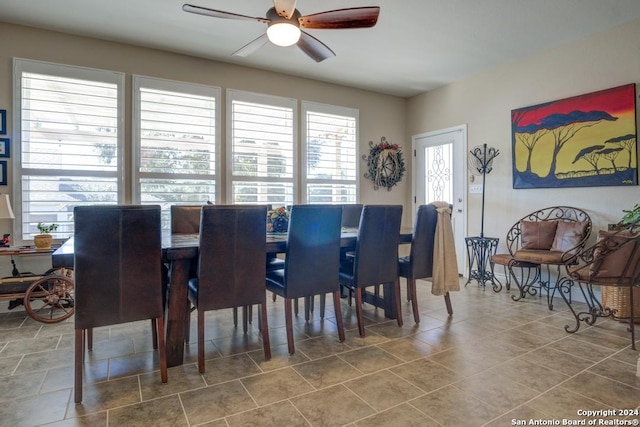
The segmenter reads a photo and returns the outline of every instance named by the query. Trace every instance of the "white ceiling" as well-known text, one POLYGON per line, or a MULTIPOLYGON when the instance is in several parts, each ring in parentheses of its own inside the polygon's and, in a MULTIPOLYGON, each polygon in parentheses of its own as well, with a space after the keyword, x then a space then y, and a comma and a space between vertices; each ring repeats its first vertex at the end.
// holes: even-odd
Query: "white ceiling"
MULTIPOLYGON (((362 6, 380 6, 381 10, 377 25, 369 29, 345 30, 307 30, 335 51, 336 56, 317 64, 296 47, 283 48, 268 44, 258 52, 246 58, 232 57, 232 53, 264 32, 267 25, 256 22, 221 19, 185 13, 181 9, 184 0, 0 0, 0 21, 15 23, 160 49, 366 89, 406 97, 418 94, 575 39, 639 18, 640 0, 328 0, 322 1, 298 0, 297 7, 303 15, 329 10, 362 6)), ((272 5, 271 0, 185 0, 192 4, 262 18, 272 5)))

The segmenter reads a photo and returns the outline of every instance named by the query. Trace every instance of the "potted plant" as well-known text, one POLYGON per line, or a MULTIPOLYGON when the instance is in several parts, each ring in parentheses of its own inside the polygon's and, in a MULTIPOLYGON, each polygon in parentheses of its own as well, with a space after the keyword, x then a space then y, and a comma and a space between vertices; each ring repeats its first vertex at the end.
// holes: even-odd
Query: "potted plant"
POLYGON ((40 233, 34 236, 34 243, 37 249, 50 249, 53 241, 53 237, 50 233, 58 229, 58 224, 53 223, 48 225, 40 222, 36 225, 40 233))

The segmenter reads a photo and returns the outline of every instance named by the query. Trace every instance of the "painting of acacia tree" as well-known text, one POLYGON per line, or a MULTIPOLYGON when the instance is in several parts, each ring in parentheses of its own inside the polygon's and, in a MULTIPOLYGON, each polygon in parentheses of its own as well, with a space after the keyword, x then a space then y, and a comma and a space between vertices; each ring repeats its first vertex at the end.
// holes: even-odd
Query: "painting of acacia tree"
POLYGON ((635 98, 635 83, 623 86, 518 109, 511 111, 513 167, 513 188, 533 188, 637 185, 637 144, 635 98))

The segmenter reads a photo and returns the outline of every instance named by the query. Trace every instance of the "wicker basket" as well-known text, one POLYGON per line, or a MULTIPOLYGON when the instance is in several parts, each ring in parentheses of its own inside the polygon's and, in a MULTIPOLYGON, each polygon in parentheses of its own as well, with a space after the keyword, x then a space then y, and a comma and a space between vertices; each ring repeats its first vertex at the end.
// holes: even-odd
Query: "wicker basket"
MULTIPOLYGON (((630 293, 628 288, 609 286, 601 286, 602 294, 602 302, 603 306, 616 310, 615 318, 618 320, 628 320, 631 314, 630 293)), ((640 323, 640 288, 634 288, 633 291, 635 323, 640 323)))

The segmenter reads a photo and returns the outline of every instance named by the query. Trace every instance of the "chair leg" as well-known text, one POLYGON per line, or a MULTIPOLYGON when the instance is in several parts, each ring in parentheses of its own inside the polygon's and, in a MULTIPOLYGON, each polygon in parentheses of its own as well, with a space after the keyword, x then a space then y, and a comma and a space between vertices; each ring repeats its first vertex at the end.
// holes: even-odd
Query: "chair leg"
POLYGON ((233 307, 233 317, 234 327, 237 328, 238 322, 238 309, 237 307, 233 307))
POLYGON ((293 310, 295 315, 297 316, 299 312, 298 300, 296 297, 293 301, 293 310))
POLYGON ((321 294, 320 296, 319 294, 320 304, 320 318, 323 319, 324 319, 325 308, 326 306, 326 296, 325 294, 321 294))
POLYGON ((358 323, 359 334, 361 337, 365 337, 365 332, 363 316, 363 298, 362 294, 363 288, 354 288, 356 307, 356 312, 358 323))
POLYGON ((396 316, 398 326, 403 326, 402 312, 402 308, 400 290, 400 285, 397 277, 392 284, 394 297, 396 316))
POLYGON ((265 303, 260 304, 261 310, 261 316, 259 317, 259 321, 262 333, 263 345, 265 357, 265 360, 271 360, 271 354, 269 332, 268 327, 267 314, 266 301, 265 303))
MULTIPOLYGON (((341 295, 339 290, 333 293, 333 299, 335 315, 336 318, 340 342, 343 342, 345 339, 344 324, 341 309, 341 295)), ((324 299, 324 295, 323 293, 321 301, 325 300, 324 299)))
POLYGON ((632 343, 632 348, 635 352, 636 350, 635 335, 635 327, 634 304, 634 288, 632 285, 629 289, 630 314, 630 328, 632 343))
POLYGON ((420 321, 417 298, 417 294, 416 279, 407 279, 407 288, 410 300, 411 300, 414 321, 417 325, 420 321))
POLYGON ((243 306, 242 309, 243 332, 245 334, 247 333, 248 329, 248 306, 243 306))
POLYGON ((453 314, 452 304, 451 303, 450 296, 449 292, 446 292, 446 294, 444 296, 446 306, 449 317, 450 316, 453 314))
POLYGON ((293 332, 292 321, 293 316, 292 315, 292 298, 285 298, 285 316, 287 336, 288 350, 290 355, 293 355, 295 353, 293 332))
POLYGON ((304 304, 304 309, 305 321, 307 321, 308 322, 310 318, 311 304, 310 297, 305 297, 303 298, 304 304))
POLYGON ((154 320, 157 326, 158 338, 158 350, 159 354, 160 364, 161 379, 162 383, 167 383, 168 379, 167 368, 166 349, 164 333, 164 319, 162 316, 154 320))
POLYGON ((93 345, 93 330, 92 328, 88 328, 87 330, 86 328, 86 335, 87 349, 90 351, 92 351, 93 345))
POLYGON ((151 319, 152 339, 153 350, 158 349, 158 332, 155 319, 151 319))
POLYGON ((192 310, 189 310, 186 316, 185 325, 185 333, 184 331, 185 337, 185 343, 189 344, 190 340, 190 336, 191 320, 191 314, 192 310))
POLYGON ((75 403, 81 403, 82 399, 83 370, 84 354, 84 329, 76 329, 75 331, 74 374, 74 388, 75 398, 74 396, 75 403))
POLYGON ((198 345, 198 368, 200 373, 205 373, 204 346, 204 311, 198 309, 197 318, 197 323, 198 345))

